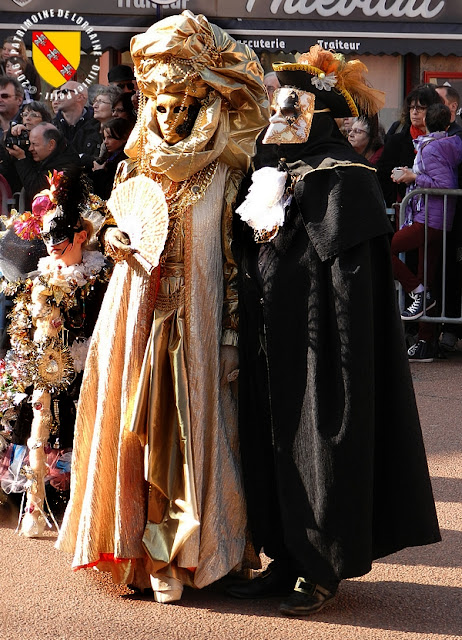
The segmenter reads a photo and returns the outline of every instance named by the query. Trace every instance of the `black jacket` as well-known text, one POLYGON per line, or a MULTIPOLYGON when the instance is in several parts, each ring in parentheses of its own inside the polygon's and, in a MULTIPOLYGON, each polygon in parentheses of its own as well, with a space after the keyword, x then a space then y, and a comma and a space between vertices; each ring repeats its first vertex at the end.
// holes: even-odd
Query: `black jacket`
POLYGON ((99 170, 93 171, 92 170, 91 177, 93 184, 93 192, 101 198, 106 200, 110 197, 118 165, 123 160, 127 158, 122 148, 117 152, 112 154, 106 159, 104 168, 99 170))
POLYGON ((387 137, 382 154, 377 165, 377 174, 384 196, 387 206, 391 206, 395 202, 400 201, 404 196, 406 191, 407 185, 394 183, 391 178, 391 171, 396 167, 402 167, 406 166, 412 168, 415 157, 415 150, 410 132, 410 127, 406 124, 402 130, 387 137))
POLYGON ((25 204, 26 210, 30 210, 33 197, 42 190, 48 188, 48 171, 59 170, 75 167, 80 165, 80 160, 77 154, 71 148, 65 148, 61 150, 56 149, 51 155, 41 162, 35 162, 28 154, 25 159, 15 161, 15 167, 19 177, 25 190, 25 204))
POLYGON ((93 160, 99 155, 99 151, 102 143, 102 136, 100 130, 100 123, 94 118, 91 110, 85 108, 80 118, 75 125, 69 125, 65 119, 61 111, 59 111, 53 120, 53 124, 61 131, 73 151, 79 155, 81 165, 88 169, 92 169, 93 160))

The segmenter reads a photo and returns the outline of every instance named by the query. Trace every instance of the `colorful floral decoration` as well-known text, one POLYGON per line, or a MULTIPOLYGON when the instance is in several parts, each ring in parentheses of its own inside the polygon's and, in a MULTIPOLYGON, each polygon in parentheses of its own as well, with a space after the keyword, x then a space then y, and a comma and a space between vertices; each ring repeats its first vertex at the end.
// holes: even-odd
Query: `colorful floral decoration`
POLYGON ((43 225, 43 219, 46 213, 57 206, 56 193, 63 180, 64 173, 53 170, 53 173, 49 172, 48 178, 49 188, 40 192, 34 199, 32 203, 31 211, 26 211, 20 215, 16 210, 12 210, 11 215, 13 219, 13 227, 17 235, 24 240, 32 240, 40 236, 43 225))
MULTIPOLYGON (((0 420, 4 419, 4 412, 15 407, 18 400, 17 393, 22 394, 25 388, 30 385, 53 392, 57 392, 67 387, 75 376, 75 370, 71 352, 65 343, 65 330, 62 316, 83 302, 92 289, 97 279, 106 281, 109 276, 109 267, 101 253, 85 251, 83 263, 67 266, 48 257, 40 259, 38 267, 40 274, 33 281, 29 279, 22 283, 5 283, 2 290, 9 295, 15 294, 8 332, 10 336, 11 348, 4 360, 0 362, 0 420), (55 365, 48 364, 48 370, 45 362, 51 353, 57 357, 52 362, 60 363, 58 367, 60 374, 55 376, 50 375, 50 371, 55 365), (39 324, 41 328, 40 336, 34 335, 39 324)), ((82 356, 80 352, 79 357, 79 371, 82 367, 82 356)))

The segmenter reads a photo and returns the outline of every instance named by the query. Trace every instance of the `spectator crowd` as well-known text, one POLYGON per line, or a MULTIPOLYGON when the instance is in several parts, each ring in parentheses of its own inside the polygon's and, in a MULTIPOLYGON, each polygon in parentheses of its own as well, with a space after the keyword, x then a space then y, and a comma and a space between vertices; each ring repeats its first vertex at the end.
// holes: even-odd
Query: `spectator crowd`
MULTIPOLYGON (((0 203, 3 215, 7 215, 12 204, 21 212, 30 209, 34 196, 46 187, 49 171, 81 167, 90 180, 94 193, 105 200, 109 198, 119 162, 125 158, 124 147, 136 122, 138 94, 133 69, 127 65, 117 65, 108 72, 107 85, 95 84, 86 89, 71 79, 52 92, 47 103, 40 101, 41 79, 27 55, 24 45, 6 37, 1 50, 0 71, 0 203)), ((386 205, 397 212, 399 203, 408 191, 419 184, 419 175, 412 172, 420 137, 434 147, 440 145, 433 137, 427 140, 426 111, 432 104, 446 104, 450 121, 440 136, 462 136, 462 128, 456 119, 460 102, 459 93, 446 82, 442 87, 428 84, 417 86, 406 96, 400 118, 386 132, 377 114, 337 119, 337 124, 355 151, 376 169, 386 205), (406 176, 394 177, 394 168, 407 168, 406 176)), ((456 212, 447 227, 447 278, 450 283, 448 313, 459 317, 460 278, 456 256, 458 247, 462 244, 462 225, 456 212)), ((421 325, 417 335, 420 349, 416 352, 410 324, 410 359, 429 361, 433 354, 441 353, 436 337, 435 326, 421 325)), ((451 350, 460 336, 457 325, 447 325, 441 337, 443 350, 451 350)), ((270 102, 279 84, 275 71, 265 74, 264 81, 270 102)), ((432 264, 432 286, 438 272, 442 242, 438 242, 431 252, 432 264)), ((406 258, 415 272, 422 269, 422 262, 411 251, 406 258)), ((432 305, 442 291, 427 292, 432 305)), ((431 183, 433 187, 447 186, 447 181, 440 182, 437 176, 431 183)), ((452 188, 457 187, 457 166, 453 171, 452 188)), ((411 290, 409 301, 411 307, 415 300, 411 290)), ((420 305, 416 315, 422 315, 420 305)))
POLYGON ((132 68, 127 65, 118 65, 109 71, 107 85, 94 85, 88 90, 72 79, 52 92, 49 102, 40 102, 40 78, 28 58, 22 41, 20 46, 9 37, 3 43, 0 70, 0 173, 2 185, 2 214, 8 214, 7 202, 13 202, 22 211, 30 209, 33 197, 47 186, 47 178, 50 171, 79 167, 86 172, 95 193, 105 199, 109 197, 118 162, 124 158, 123 148, 136 121, 136 110, 134 100, 136 96, 136 86, 132 68), (28 78, 26 82, 17 80, 19 76, 28 78))

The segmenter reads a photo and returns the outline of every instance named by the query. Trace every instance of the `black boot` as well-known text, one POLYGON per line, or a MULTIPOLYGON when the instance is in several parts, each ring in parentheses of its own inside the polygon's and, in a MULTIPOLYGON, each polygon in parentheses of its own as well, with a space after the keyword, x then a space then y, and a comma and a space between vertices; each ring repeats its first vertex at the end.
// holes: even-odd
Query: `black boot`
POLYGON ((227 594, 235 598, 248 599, 254 599, 279 596, 284 596, 290 594, 293 590, 296 579, 293 574, 287 571, 287 568, 273 561, 266 570, 250 581, 229 586, 226 590, 227 594))
POLYGON ((284 615, 293 616, 303 616, 312 614, 320 610, 330 601, 334 598, 338 587, 338 583, 332 583, 328 589, 320 585, 299 577, 292 593, 287 600, 281 603, 280 610, 284 615))

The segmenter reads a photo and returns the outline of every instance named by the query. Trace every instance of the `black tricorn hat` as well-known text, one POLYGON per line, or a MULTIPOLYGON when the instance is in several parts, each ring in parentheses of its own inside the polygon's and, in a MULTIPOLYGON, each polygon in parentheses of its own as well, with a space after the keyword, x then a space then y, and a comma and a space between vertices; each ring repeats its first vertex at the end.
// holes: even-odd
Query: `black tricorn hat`
POLYGON ((273 67, 281 85, 292 86, 314 94, 316 98, 316 109, 328 108, 334 118, 357 116, 361 113, 371 115, 378 112, 383 106, 385 101, 383 92, 374 89, 368 85, 365 79, 367 68, 360 60, 351 60, 346 62, 344 56, 324 49, 318 45, 314 45, 307 53, 301 55, 296 63, 274 62, 273 67))

